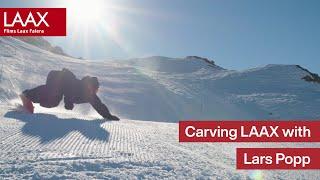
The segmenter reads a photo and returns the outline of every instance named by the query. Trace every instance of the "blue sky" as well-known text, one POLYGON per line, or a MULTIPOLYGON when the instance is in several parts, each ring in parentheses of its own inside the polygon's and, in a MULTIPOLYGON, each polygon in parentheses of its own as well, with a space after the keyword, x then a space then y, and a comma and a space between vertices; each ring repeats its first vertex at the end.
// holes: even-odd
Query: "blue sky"
MULTIPOLYGON (((70 18, 70 9, 74 8, 79 1, 71 0, 66 5, 67 0, 43 1, 10 0, 0 3, 2 7, 67 7, 68 15, 68 36, 48 38, 51 42, 62 47, 68 53, 74 56, 96 59, 117 59, 157 55, 173 57, 182 57, 190 55, 196 55, 214 59, 218 65, 230 69, 243 69, 270 64, 299 64, 315 72, 320 73, 320 1, 314 0, 303 1, 299 0, 178 0, 126 0, 102 1, 107 3, 99 4, 100 10, 99 18, 95 20, 95 24, 79 25, 70 18)), ((77 16, 81 19, 88 13, 96 11, 91 9, 86 12, 82 9, 77 16)), ((93 4, 96 0, 81 0, 93 4)))

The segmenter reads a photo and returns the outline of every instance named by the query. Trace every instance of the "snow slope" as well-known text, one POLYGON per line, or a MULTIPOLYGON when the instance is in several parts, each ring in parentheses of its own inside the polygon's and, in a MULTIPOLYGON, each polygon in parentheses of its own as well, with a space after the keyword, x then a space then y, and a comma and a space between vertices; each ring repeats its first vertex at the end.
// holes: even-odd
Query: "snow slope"
POLYGON ((319 84, 301 80, 309 73, 294 65, 270 65, 240 72, 227 70, 196 57, 180 58, 152 57, 139 59, 98 61, 79 60, 53 54, 13 38, 0 38, 0 174, 1 178, 15 179, 28 178, 40 179, 73 178, 82 179, 97 178, 180 178, 253 179, 265 178, 298 179, 315 179, 320 177, 319 171, 236 171, 235 166, 235 147, 318 147, 319 143, 297 143, 293 144, 283 143, 265 143, 261 144, 249 143, 236 144, 232 143, 217 144, 213 143, 178 143, 178 126, 176 122, 182 119, 292 119, 316 119, 320 116, 317 108, 320 104, 319 84), (75 111, 64 110, 62 106, 50 109, 36 107, 36 114, 28 115, 15 110, 19 101, 16 97, 22 90, 33 87, 45 82, 45 77, 51 69, 69 68, 79 77, 86 75, 98 76, 101 86, 99 95, 114 114, 118 115, 123 119, 119 122, 105 122, 87 105, 77 105, 75 111))

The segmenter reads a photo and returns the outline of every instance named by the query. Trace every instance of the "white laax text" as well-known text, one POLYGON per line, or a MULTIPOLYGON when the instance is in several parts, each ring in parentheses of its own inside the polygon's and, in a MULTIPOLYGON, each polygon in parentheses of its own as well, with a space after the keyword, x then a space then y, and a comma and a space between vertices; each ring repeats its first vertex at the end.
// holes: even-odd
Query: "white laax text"
POLYGON ((279 137, 278 133, 277 132, 278 126, 261 126, 263 127, 259 130, 255 127, 257 126, 252 126, 250 130, 247 132, 244 127, 245 126, 241 126, 241 136, 244 137, 264 137, 262 136, 269 137, 279 137))
POLYGON ((39 21, 36 21, 32 12, 29 13, 27 18, 24 20, 21 16, 19 12, 17 12, 14 18, 11 22, 9 22, 7 12, 4 12, 3 16, 4 18, 4 27, 13 27, 17 24, 21 24, 22 27, 26 27, 29 23, 33 24, 35 27, 39 27, 42 23, 46 26, 49 27, 49 25, 45 19, 48 14, 48 12, 46 12, 43 14, 42 14, 39 12, 36 13, 36 15, 40 18, 39 21))

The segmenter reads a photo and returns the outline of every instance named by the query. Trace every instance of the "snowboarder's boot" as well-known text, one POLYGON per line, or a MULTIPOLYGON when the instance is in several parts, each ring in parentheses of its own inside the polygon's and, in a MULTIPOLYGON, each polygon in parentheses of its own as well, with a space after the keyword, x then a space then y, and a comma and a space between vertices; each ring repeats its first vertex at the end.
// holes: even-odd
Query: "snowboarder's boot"
POLYGON ((28 111, 28 112, 33 114, 34 112, 34 107, 31 100, 29 99, 28 99, 23 93, 19 95, 22 101, 24 109, 28 111))

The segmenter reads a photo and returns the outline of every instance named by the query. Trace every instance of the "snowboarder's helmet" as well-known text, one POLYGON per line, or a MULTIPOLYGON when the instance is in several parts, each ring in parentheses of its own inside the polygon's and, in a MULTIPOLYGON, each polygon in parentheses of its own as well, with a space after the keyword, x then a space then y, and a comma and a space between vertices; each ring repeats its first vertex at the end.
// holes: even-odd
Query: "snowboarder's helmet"
POLYGON ((99 88, 99 83, 97 77, 91 77, 91 80, 90 81, 92 86, 97 89, 99 88))
POLYGON ((99 88, 99 83, 97 77, 93 77, 87 76, 82 79, 86 84, 87 84, 91 86, 92 88, 97 89, 99 88))

